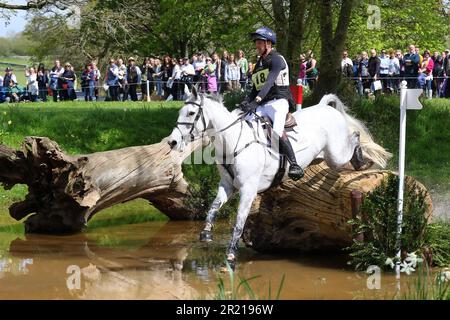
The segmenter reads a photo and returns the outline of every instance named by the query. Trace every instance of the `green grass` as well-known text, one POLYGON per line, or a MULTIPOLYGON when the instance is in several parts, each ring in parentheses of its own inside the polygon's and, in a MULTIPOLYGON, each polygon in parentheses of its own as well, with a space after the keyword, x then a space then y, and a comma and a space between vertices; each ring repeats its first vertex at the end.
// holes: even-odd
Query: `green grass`
POLYGON ((57 142, 64 151, 70 154, 83 154, 109 150, 131 146, 152 144, 158 142, 164 137, 170 134, 176 121, 179 103, 144 103, 140 102, 94 103, 87 103, 81 102, 41 103, 27 103, 14 105, 0 104, 0 112, 6 112, 5 119, 13 121, 2 140, 5 144, 17 148, 26 136, 46 136, 57 142))
POLYGON ((433 274, 426 264, 419 264, 416 277, 408 281, 406 285, 406 289, 400 297, 400 299, 405 300, 450 300, 450 279, 445 279, 444 273, 445 272, 441 271, 436 274, 433 274))
POLYGON ((241 300, 246 299, 255 300, 259 299, 268 300, 279 300, 284 283, 285 279, 285 274, 281 278, 280 283, 275 293, 272 290, 272 285, 270 281, 268 287, 268 293, 266 297, 259 295, 251 285, 251 281, 260 278, 260 276, 254 276, 247 278, 243 278, 236 274, 227 263, 226 265, 227 273, 229 277, 229 282, 226 286, 226 281, 220 276, 218 280, 217 287, 217 291, 215 295, 215 300, 241 300))
MULTIPOLYGON (((450 164, 450 99, 445 99, 422 100, 424 106, 423 110, 410 110, 407 114, 406 161, 406 174, 416 178, 428 187, 432 187, 442 192, 450 191, 450 172, 448 168, 450 164)), ((399 122, 399 99, 395 97, 381 97, 374 102, 363 99, 356 102, 351 108, 352 113, 365 122, 374 136, 376 142, 387 148, 394 155, 389 164, 389 169, 398 170, 399 122)))
POLYGON ((431 250, 433 254, 433 263, 440 267, 450 267, 450 221, 437 221, 433 223, 428 225, 426 231, 426 236, 425 240, 426 244, 431 250))
POLYGON ((31 62, 30 61, 29 57, 25 56, 20 56, 8 57, 0 56, 0 63, 18 64, 21 65, 27 65, 31 62))
POLYGON ((128 224, 137 224, 152 221, 168 221, 168 218, 158 210, 152 206, 145 199, 139 199, 123 204, 119 204, 104 210, 100 213, 94 216, 88 224, 88 230, 98 229, 106 227, 117 226, 128 224))

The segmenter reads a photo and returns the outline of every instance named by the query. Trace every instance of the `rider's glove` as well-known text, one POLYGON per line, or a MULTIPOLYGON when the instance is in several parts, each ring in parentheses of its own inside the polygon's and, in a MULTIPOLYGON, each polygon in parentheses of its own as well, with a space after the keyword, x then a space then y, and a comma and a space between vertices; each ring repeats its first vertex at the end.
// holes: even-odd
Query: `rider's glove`
POLYGON ((252 102, 245 101, 241 103, 240 107, 245 113, 250 112, 255 112, 259 105, 256 101, 250 101, 252 102))

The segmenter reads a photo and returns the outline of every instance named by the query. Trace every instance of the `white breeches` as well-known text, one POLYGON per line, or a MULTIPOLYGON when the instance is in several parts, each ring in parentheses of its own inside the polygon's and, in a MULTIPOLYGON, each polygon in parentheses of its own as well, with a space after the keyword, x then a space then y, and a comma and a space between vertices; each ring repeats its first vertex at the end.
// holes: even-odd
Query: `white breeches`
MULTIPOLYGON (((273 130, 280 138, 283 133, 287 115, 289 111, 289 102, 285 99, 278 99, 276 100, 272 100, 258 107, 256 111, 257 114, 262 117, 268 117, 272 120, 273 124, 273 130)), ((255 118, 254 114, 249 114, 246 118, 246 120, 251 121, 255 118)))

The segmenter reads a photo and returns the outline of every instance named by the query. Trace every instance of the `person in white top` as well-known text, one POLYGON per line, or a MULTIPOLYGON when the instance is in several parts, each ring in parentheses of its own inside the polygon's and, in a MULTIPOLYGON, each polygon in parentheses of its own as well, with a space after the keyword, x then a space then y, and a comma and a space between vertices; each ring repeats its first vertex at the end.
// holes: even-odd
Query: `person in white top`
POLYGON ((174 101, 180 100, 182 95, 181 88, 181 79, 182 73, 181 69, 180 64, 182 64, 182 60, 177 60, 176 58, 172 59, 173 65, 172 76, 171 78, 173 82, 171 93, 174 101))
POLYGON ((201 74, 204 69, 206 65, 206 61, 204 55, 200 53, 193 56, 193 60, 192 64, 195 70, 194 83, 197 83, 201 78, 201 74))
POLYGON ((125 94, 127 87, 126 88, 127 83, 126 82, 127 66, 124 64, 123 59, 119 58, 117 61, 117 65, 119 69, 118 75, 119 81, 119 100, 122 101, 125 95, 125 94))
POLYGON ((31 67, 33 68, 30 68, 25 70, 25 74, 27 82, 27 89, 30 99, 30 101, 35 102, 39 93, 39 88, 37 80, 37 74, 35 68, 31 67))
POLYGON ((396 55, 395 51, 391 48, 389 51, 389 63, 388 72, 389 76, 388 85, 388 89, 392 92, 397 92, 399 88, 400 78, 399 80, 400 74, 400 62, 396 55))
POLYGON ((343 53, 343 58, 341 61, 341 70, 344 76, 351 77, 353 76, 353 61, 348 57, 348 53, 349 52, 345 51, 343 53))
POLYGON ((4 98, 3 83, 3 78, 0 74, 0 103, 4 102, 4 98))
POLYGON ((240 82, 239 84, 240 76, 240 68, 236 63, 234 54, 231 54, 227 65, 225 69, 225 81, 227 82, 228 86, 228 90, 233 91, 239 90, 240 88, 240 82))
POLYGON ((183 60, 183 64, 181 66, 181 79, 183 83, 182 84, 182 92, 184 92, 184 85, 186 85, 189 91, 191 90, 193 81, 194 81, 195 71, 194 66, 189 62, 189 58, 185 57, 183 60))
POLYGON ((390 57, 386 54, 386 50, 382 48, 381 53, 380 57, 379 55, 380 63, 380 77, 382 82, 383 88, 383 92, 387 92, 388 88, 389 74, 390 57))
POLYGON ((55 59, 54 66, 50 71, 49 76, 49 87, 51 88, 53 96, 53 101, 56 102, 58 101, 58 95, 61 101, 63 99, 62 94, 62 81, 60 78, 64 72, 64 68, 61 65, 60 61, 55 59))

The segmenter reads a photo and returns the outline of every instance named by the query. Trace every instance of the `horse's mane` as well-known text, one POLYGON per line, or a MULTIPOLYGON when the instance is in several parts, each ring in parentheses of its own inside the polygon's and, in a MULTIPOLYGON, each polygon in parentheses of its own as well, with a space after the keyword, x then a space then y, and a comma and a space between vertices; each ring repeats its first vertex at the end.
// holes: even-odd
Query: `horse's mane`
POLYGON ((221 94, 215 93, 208 93, 204 94, 204 96, 205 97, 219 103, 219 104, 223 104, 223 96, 221 94))

